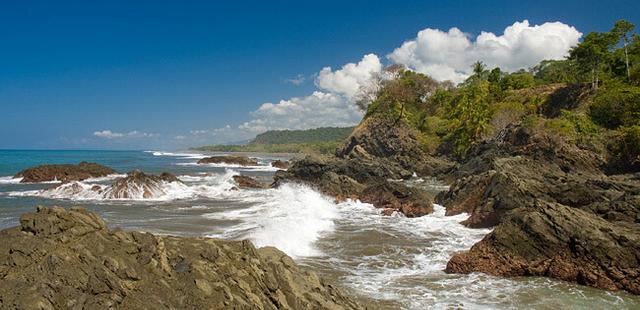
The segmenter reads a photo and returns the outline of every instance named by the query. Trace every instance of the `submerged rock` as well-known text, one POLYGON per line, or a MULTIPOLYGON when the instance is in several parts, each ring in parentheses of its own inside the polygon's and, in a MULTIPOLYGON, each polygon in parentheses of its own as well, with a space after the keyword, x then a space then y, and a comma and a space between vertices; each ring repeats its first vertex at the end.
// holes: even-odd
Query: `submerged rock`
POLYGON ((174 309, 362 309, 356 301, 314 274, 298 267, 291 258, 274 248, 257 249, 248 241, 228 241, 206 238, 158 236, 147 233, 109 230, 102 218, 81 208, 73 208, 68 211, 58 207, 39 207, 37 212, 22 215, 21 226, 0 231, 0 279, 0 307, 15 309, 85 309, 106 308, 143 309, 151 306, 174 309))
POLYGON ((235 181, 239 188, 250 188, 259 189, 268 188, 269 186, 260 182, 257 180, 247 176, 241 175, 237 175, 233 176, 233 178, 234 182, 235 181))
POLYGON ((138 199, 142 198, 146 199, 159 197, 167 194, 165 187, 166 184, 175 182, 182 185, 182 182, 172 174, 165 172, 158 176, 150 174, 146 174, 138 170, 135 170, 128 173, 126 177, 115 180, 113 184, 104 191, 103 197, 107 199, 138 199))
POLYGON ((203 158, 197 161, 198 164, 228 164, 244 166, 257 166, 258 162, 254 159, 250 158, 246 156, 235 156, 229 155, 227 156, 215 156, 203 158))
POLYGON ((69 164, 50 164, 42 165, 26 169, 15 175, 14 178, 22 178, 21 183, 27 183, 48 182, 56 180, 61 182, 80 181, 90 178, 99 177, 103 177, 108 175, 117 173, 116 171, 108 167, 96 163, 82 162, 77 165, 69 164))

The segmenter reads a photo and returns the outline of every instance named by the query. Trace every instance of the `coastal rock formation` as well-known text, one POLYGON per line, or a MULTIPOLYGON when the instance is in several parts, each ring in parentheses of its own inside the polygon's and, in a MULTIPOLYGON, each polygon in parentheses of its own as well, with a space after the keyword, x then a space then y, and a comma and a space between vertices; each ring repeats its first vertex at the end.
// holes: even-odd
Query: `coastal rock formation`
POLYGON ((445 271, 458 273, 481 272, 503 276, 546 276, 610 290, 622 289, 640 295, 640 230, 640 177, 633 175, 606 176, 601 170, 606 164, 599 154, 582 149, 542 132, 535 132, 517 125, 510 125, 494 139, 480 145, 452 173, 457 179, 448 192, 439 193, 436 201, 446 207, 448 216, 465 212, 471 215, 463 224, 472 227, 495 227, 494 231, 467 252, 454 255, 445 271))
POLYGON ((545 276, 609 290, 623 289, 635 294, 640 294, 640 237, 638 224, 628 223, 611 223, 586 211, 555 203, 539 201, 524 209, 519 209, 508 215, 496 229, 465 253, 455 254, 447 264, 446 271, 456 273, 482 272, 498 276, 545 276))
POLYGON ((264 184, 257 180, 253 178, 247 176, 241 175, 234 175, 233 179, 240 189, 241 188, 246 188, 261 189, 268 188, 268 184, 264 184))
POLYGON ((99 177, 103 177, 108 175, 117 173, 116 171, 108 167, 96 163, 82 162, 77 165, 69 164, 50 164, 42 165, 26 169, 15 175, 14 178, 22 178, 21 183, 27 183, 48 182, 56 180, 61 182, 80 181, 90 178, 99 177))
POLYGON ((181 185, 183 184, 178 178, 171 174, 165 172, 158 176, 150 174, 146 174, 140 171, 136 170, 128 173, 126 177, 115 180, 113 184, 104 191, 103 197, 109 199, 143 199, 156 198, 167 194, 164 186, 169 183, 175 183, 181 185))
POLYGON ((227 164, 245 166, 257 166, 258 162, 254 159, 252 159, 246 156, 235 156, 229 155, 227 156, 215 156, 203 158, 197 161, 198 164, 227 164))
POLYGON ((359 199, 385 209, 384 214, 389 214, 396 210, 410 217, 421 216, 432 212, 433 195, 421 189, 408 186, 401 181, 411 178, 414 172, 441 173, 450 169, 453 164, 443 159, 436 159, 424 154, 420 148, 415 134, 404 124, 376 118, 368 118, 361 123, 343 145, 336 152, 336 156, 323 156, 311 155, 294 162, 287 171, 278 171, 274 178, 276 186, 284 182, 303 182, 312 185, 325 194, 335 197, 339 200, 348 199, 359 199))
POLYGON ((271 162, 271 166, 277 168, 281 169, 285 169, 285 170, 289 168, 290 164, 290 162, 288 161, 276 160, 271 162))
POLYGON ((143 309, 151 307, 179 309, 362 309, 360 305, 337 288, 327 283, 313 273, 301 269, 287 256, 275 248, 256 249, 249 241, 226 241, 214 239, 160 236, 139 232, 126 232, 119 229, 109 230, 102 218, 81 208, 73 208, 68 211, 58 207, 39 207, 36 213, 25 214, 21 218, 21 226, 0 231, 0 293, 0 308, 23 309, 89 309, 104 308, 143 309))

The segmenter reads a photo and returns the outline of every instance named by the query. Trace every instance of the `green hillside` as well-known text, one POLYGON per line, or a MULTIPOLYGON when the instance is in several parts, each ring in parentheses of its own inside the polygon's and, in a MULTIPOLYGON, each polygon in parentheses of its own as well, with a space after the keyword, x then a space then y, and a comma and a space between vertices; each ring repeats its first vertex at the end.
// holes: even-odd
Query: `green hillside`
POLYGON ((212 145, 193 148, 193 150, 204 151, 239 152, 257 152, 280 153, 333 153, 338 146, 350 135, 355 127, 325 127, 316 129, 300 130, 276 130, 268 131, 259 135, 249 143, 244 145, 212 145))

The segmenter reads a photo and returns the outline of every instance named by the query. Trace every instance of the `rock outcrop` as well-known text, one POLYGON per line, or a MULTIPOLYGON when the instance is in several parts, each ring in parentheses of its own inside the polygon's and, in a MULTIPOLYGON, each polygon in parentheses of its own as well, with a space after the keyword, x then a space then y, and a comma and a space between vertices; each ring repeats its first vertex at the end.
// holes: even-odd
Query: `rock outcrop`
POLYGON ((144 199, 157 198, 167 194, 165 186, 166 184, 174 182, 178 184, 183 185, 179 179, 173 175, 165 172, 159 175, 146 174, 138 170, 135 170, 128 173, 126 177, 115 180, 113 184, 104 190, 102 194, 105 199, 144 199))
POLYGON ((96 163, 82 162, 77 165, 69 164, 50 164, 42 165, 26 169, 15 175, 14 178, 22 178, 21 183, 29 183, 48 182, 56 180, 62 182, 81 181, 90 178, 99 177, 103 177, 108 175, 117 173, 116 171, 108 167, 96 163))
POLYGON ((327 283, 317 276, 298 267, 291 258, 274 248, 257 249, 248 241, 226 241, 214 239, 161 236, 138 232, 127 232, 117 229, 109 230, 102 218, 81 208, 73 208, 68 211, 58 207, 39 207, 36 213, 25 214, 21 218, 21 226, 0 231, 0 296, 0 308, 15 309, 99 309, 106 308, 139 309, 157 308, 180 309, 361 309, 360 305, 337 288, 327 283))
POLYGON ((628 223, 613 224, 589 212, 559 204, 539 201, 525 208, 520 208, 507 215, 495 229, 480 242, 473 246, 470 251, 454 255, 447 264, 446 271, 456 273, 482 272, 498 276, 544 276, 610 290, 626 290, 635 294, 640 294, 640 239, 638 224, 628 223))
POLYGON ((385 209, 384 214, 389 214, 396 211, 411 217, 421 216, 432 212, 433 195, 421 189, 408 186, 401 181, 411 178, 414 172, 431 174, 440 173, 451 169, 452 164, 447 161, 428 156, 420 149, 417 137, 403 122, 397 122, 376 118, 368 118, 361 123, 343 145, 336 152, 336 156, 309 156, 294 162, 287 171, 278 171, 274 178, 276 186, 284 182, 303 182, 312 185, 325 194, 335 197, 339 200, 348 199, 359 199, 364 202, 372 203, 374 206, 385 209))
POLYGON ((289 161, 275 160, 271 162, 271 166, 275 168, 282 169, 288 169, 290 165, 290 163, 289 161))
POLYGON ((538 132, 512 124, 492 140, 478 146, 452 173, 458 179, 449 190, 438 195, 437 201, 446 207, 448 216, 465 212, 471 215, 463 224, 472 227, 495 227, 494 231, 467 252, 455 255, 447 265, 447 272, 466 273, 479 271, 502 276, 546 276, 610 290, 621 289, 640 295, 640 223, 640 177, 633 175, 606 176, 602 171, 605 162, 599 154, 582 149, 542 132, 538 132))
POLYGON ((247 176, 241 175, 234 175, 233 179, 239 188, 260 189, 268 188, 269 186, 253 178, 247 176))
POLYGON ((244 156, 235 156, 230 155, 226 156, 215 156, 203 158, 197 161, 198 164, 225 164, 245 166, 257 166, 258 162, 254 159, 244 156))

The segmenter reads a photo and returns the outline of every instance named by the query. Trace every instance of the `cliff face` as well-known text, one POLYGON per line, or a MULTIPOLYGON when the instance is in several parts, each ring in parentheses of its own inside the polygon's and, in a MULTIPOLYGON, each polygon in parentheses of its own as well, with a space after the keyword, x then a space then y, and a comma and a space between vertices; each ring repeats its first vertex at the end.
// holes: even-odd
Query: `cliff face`
POLYGON ((25 214, 21 219, 21 226, 0 231, 0 279, 0 308, 23 309, 91 309, 112 308, 135 309, 161 308, 178 309, 357 309, 361 308, 355 301, 333 286, 326 283, 314 274, 301 269, 286 255, 274 248, 256 249, 249 241, 226 241, 204 238, 189 238, 166 236, 157 236, 147 233, 108 230, 102 218, 81 208, 73 208, 69 211, 56 207, 51 208, 39 207, 36 213, 25 214))

